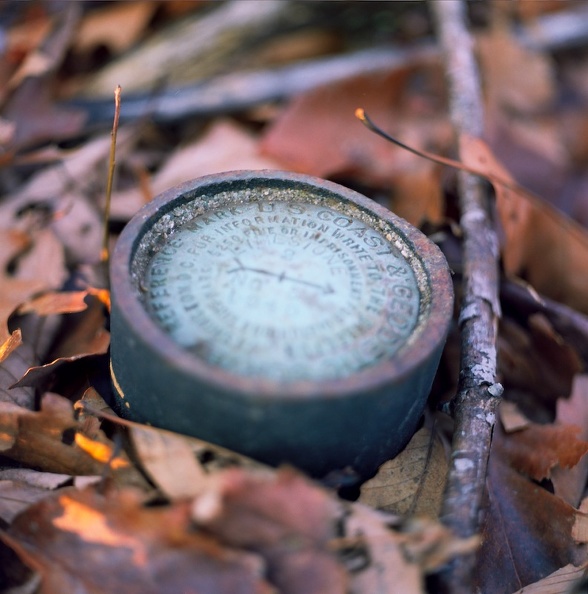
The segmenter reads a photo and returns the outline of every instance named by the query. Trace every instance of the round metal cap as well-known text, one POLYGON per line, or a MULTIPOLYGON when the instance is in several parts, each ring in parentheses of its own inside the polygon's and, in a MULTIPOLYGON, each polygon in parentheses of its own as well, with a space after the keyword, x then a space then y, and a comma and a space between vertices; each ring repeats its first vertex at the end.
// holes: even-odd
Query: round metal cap
POLYGON ((112 257, 111 367, 117 410, 124 416, 210 441, 272 464, 289 462, 317 476, 349 465, 366 476, 404 447, 420 421, 452 316, 453 294, 448 266, 440 250, 418 230, 371 200, 337 184, 308 176, 276 171, 243 171, 203 177, 170 189, 145 206, 124 229, 112 257))

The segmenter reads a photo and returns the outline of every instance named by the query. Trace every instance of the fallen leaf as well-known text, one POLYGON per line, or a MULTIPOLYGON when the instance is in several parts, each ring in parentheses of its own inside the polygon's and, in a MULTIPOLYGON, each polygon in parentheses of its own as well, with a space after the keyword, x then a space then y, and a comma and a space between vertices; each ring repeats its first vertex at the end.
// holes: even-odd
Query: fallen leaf
POLYGON ((375 476, 361 486, 360 502, 391 513, 413 516, 438 517, 440 512, 448 467, 445 452, 442 444, 429 429, 423 428, 416 433, 406 447, 398 456, 382 465, 375 476))
POLYGON ((498 367, 504 385, 507 390, 519 390, 531 395, 529 405, 521 410, 532 420, 543 420, 536 415, 540 412, 539 403, 543 404, 552 412, 558 398, 568 396, 571 390, 574 376, 582 369, 583 364, 576 352, 553 329, 541 314, 533 314, 525 325, 519 323, 513 318, 503 317, 499 325, 499 334, 497 342, 499 352, 498 367))
MULTIPOLYGON (((182 435, 157 428, 148 426, 118 417, 95 390, 91 388, 85 392, 83 398, 73 406, 80 411, 80 418, 94 416, 122 426, 128 429, 131 435, 131 439, 138 435, 141 442, 137 456, 137 461, 147 473, 153 472, 153 479, 156 484, 161 480, 160 489, 170 489, 169 496, 174 487, 170 482, 177 481, 179 488, 183 490, 185 479, 178 477, 183 472, 180 464, 171 469, 160 469, 165 476, 158 479, 159 467, 166 459, 166 444, 176 445, 185 453, 185 446, 189 446, 193 457, 206 474, 212 474, 218 471, 229 468, 242 468, 264 474, 274 470, 250 458, 208 442, 189 436, 182 435), (162 445, 157 452, 150 451, 146 445, 152 441, 162 445), (142 450, 148 452, 144 464, 142 458, 142 450), (181 439, 183 445, 176 444, 181 439)), ((188 468, 188 473, 196 478, 198 472, 188 468)), ((200 492, 200 485, 188 488, 195 488, 200 492)))
POLYGON ((505 307, 524 319, 535 313, 542 313, 549 321, 561 338, 561 342, 572 348, 581 358, 584 369, 588 367, 588 317, 577 311, 567 306, 541 296, 529 285, 521 281, 506 280, 501 285, 501 300, 505 307))
POLYGON ((52 228, 42 228, 31 232, 31 244, 24 254, 18 256, 16 263, 18 278, 24 280, 33 280, 44 283, 47 288, 54 289, 61 287, 68 276, 64 247, 52 228))
POLYGON ((499 412, 500 420, 506 434, 522 430, 533 424, 520 410, 515 403, 506 400, 500 403, 499 412))
POLYGON ((493 184, 496 191, 497 209, 504 233, 503 262, 507 274, 517 275, 529 282, 536 290, 556 300, 564 303, 584 313, 588 312, 588 234, 578 225, 557 211, 547 203, 517 187, 507 170, 496 159, 482 140, 464 135, 460 140, 460 155, 465 165, 481 171, 493 184))
POLYGON ((275 594, 275 590, 263 579, 263 562, 253 555, 224 548, 209 537, 190 530, 190 509, 188 504, 148 508, 142 506, 139 498, 131 492, 113 492, 103 496, 90 489, 85 491, 67 490, 49 497, 30 507, 16 518, 6 533, 0 533, 0 538, 18 554, 24 562, 41 575, 43 593, 52 594, 74 592, 81 594, 101 594, 105 592, 119 592, 149 594, 175 594, 179 592, 196 592, 204 594, 275 594))
POLYGON ((211 76, 219 71, 219 62, 225 70, 228 59, 235 54, 243 51, 243 40, 263 33, 285 16, 290 6, 280 0, 250 0, 246 2, 234 0, 213 7, 204 15, 190 15, 152 35, 146 41, 107 65, 91 77, 84 86, 83 95, 95 97, 109 95, 119 83, 128 92, 153 91, 164 79, 169 86, 183 85, 211 76))
POLYGON ((54 490, 71 481, 72 477, 68 475, 42 472, 24 468, 8 468, 0 471, 0 518, 7 524, 11 523, 13 519, 30 505, 49 495, 54 490))
POLYGON ((51 491, 16 481, 0 479, 0 520, 7 525, 11 523, 17 515, 21 513, 34 503, 49 495, 51 491))
POLYGON ((363 108, 357 108, 355 114, 368 128, 409 152, 437 163, 451 166, 488 179, 496 189, 497 209, 504 232, 504 245, 502 250, 503 264, 507 274, 517 275, 526 280, 538 291, 583 312, 588 311, 588 234, 577 223, 561 214, 550 205, 518 185, 502 164, 496 159, 486 144, 480 139, 464 134, 460 136, 460 154, 462 162, 437 155, 429 151, 419 150, 399 141, 376 126, 367 115, 363 108))
POLYGON ((16 312, 19 316, 29 313, 34 313, 41 316, 80 312, 88 308, 84 300, 88 293, 87 291, 73 291, 69 292, 48 292, 31 299, 20 305, 16 312))
POLYGON ((397 147, 386 144, 364 130, 354 117, 355 108, 361 105, 374 114, 398 135, 418 146, 436 146, 442 152, 451 145, 452 133, 444 111, 439 110, 442 93, 438 79, 438 65, 425 62, 381 72, 363 75, 320 87, 293 99, 264 135, 261 145, 261 152, 280 161, 289 169, 316 176, 343 179, 351 178, 370 187, 383 188, 392 194, 391 205, 396 213, 417 225, 427 218, 438 223, 444 208, 439 183, 439 170, 437 165, 423 162, 415 156, 397 147), (421 77, 433 90, 427 95, 411 90, 411 80, 421 77))
POLYGON ((43 280, 35 279, 21 279, 14 275, 7 272, 8 265, 30 245, 32 239, 23 231, 0 229, 0 281, 2 288, 0 292, 0 343, 4 343, 10 336, 7 326, 7 320, 16 307, 36 293, 47 287, 43 280))
POLYGON ((556 93, 555 77, 553 64, 546 52, 535 51, 523 46, 506 26, 495 26, 487 34, 477 36, 477 49, 479 53, 486 97, 490 105, 488 109, 515 110, 521 113, 532 114, 545 109, 554 101, 556 93))
POLYGON ((347 564, 352 575, 351 592, 358 594, 370 593, 379 594, 417 594, 425 592, 424 576, 439 569, 455 556, 473 554, 479 546, 479 536, 463 539, 458 538, 447 528, 437 521, 424 518, 405 520, 376 511, 359 503, 352 504, 344 524, 344 538, 341 543, 342 548, 347 544, 348 549, 343 556, 347 558, 347 564), (366 562, 359 568, 352 566, 361 562, 361 554, 366 562))
POLYGON ((114 445, 104 436, 98 436, 94 438, 83 436, 83 443, 76 439, 76 433, 81 431, 82 425, 74 419, 73 408, 68 400, 55 394, 47 393, 42 399, 40 411, 34 412, 6 402, 0 402, 0 451, 2 455, 30 467, 53 473, 73 475, 101 475, 107 471, 122 483, 145 486, 145 482, 141 475, 132 467, 124 454, 115 455, 114 445), (102 453, 106 447, 111 455, 106 460, 102 453))
POLYGON ((350 543, 348 555, 355 554, 356 558, 362 550, 365 557, 365 563, 361 570, 352 571, 351 588, 352 594, 421 594, 425 593, 423 576, 417 565, 408 562, 398 537, 391 532, 377 515, 373 514, 372 510, 359 506, 354 506, 353 512, 346 521, 346 535, 350 542, 355 544, 355 549, 350 543))
POLYGON ((557 466, 564 468, 573 468, 588 451, 588 442, 579 439, 580 428, 573 425, 541 425, 533 423, 518 431, 503 435, 499 429, 498 434, 502 435, 499 444, 501 457, 520 473, 538 481, 551 477, 551 470, 557 466))
POLYGON ((519 473, 509 464, 509 459, 503 452, 503 441, 526 431, 518 432, 506 437, 497 423, 490 455, 487 479, 488 499, 481 531, 482 542, 474 572, 475 588, 486 594, 501 594, 518 590, 543 578, 570 563, 581 566, 588 557, 586 546, 577 544, 570 533, 576 517, 576 510, 561 499, 519 473))
POLYGON ((584 512, 577 511, 575 515, 574 521, 571 532, 572 536, 576 542, 581 543, 588 543, 588 514, 584 512))
POLYGON ((245 472, 239 469, 230 469, 216 475, 214 481, 209 483, 209 489, 201 494, 192 505, 192 515, 196 523, 232 547, 244 548, 261 553, 268 563, 268 572, 272 582, 282 594, 343 594, 347 591, 348 579, 344 568, 329 549, 329 543, 336 533, 336 519, 341 512, 340 504, 293 469, 281 469, 272 477, 245 472))
POLYGON ((570 564, 565 566, 539 581, 524 587, 513 594, 580 594, 580 590, 575 590, 574 586, 580 582, 585 577, 587 572, 588 564, 584 564, 578 567, 570 564))
POLYGON ((159 431, 146 426, 134 425, 128 429, 134 446, 142 466, 168 499, 172 501, 196 496, 202 492, 203 484, 206 474, 197 460, 189 441, 180 435, 165 431, 159 431))
MULTIPOLYGON (((576 375, 572 389, 570 398, 560 398, 557 402, 556 422, 569 425, 576 425, 581 428, 576 437, 588 442, 588 375, 576 375)), ((574 507, 578 506, 581 500, 588 477, 588 457, 584 456, 574 467, 567 469, 557 467, 553 469, 551 478, 555 494, 574 507)))
MULTIPOLYGON (((206 132, 195 141, 174 151, 150 181, 149 186, 151 196, 156 195, 171 187, 196 177, 234 170, 278 169, 282 168, 279 162, 259 154, 258 140, 243 127, 227 119, 220 119, 215 121, 206 132)), ((114 193, 112 200, 112 217, 127 220, 145 203, 144 193, 138 189, 114 193)))
POLYGON ((81 7, 75 3, 69 3, 58 13, 54 13, 51 23, 51 30, 41 44, 28 55, 12 78, 9 84, 14 90, 3 106, 3 117, 16 125, 10 148, 13 151, 49 140, 54 142, 58 139, 66 138, 79 132, 86 118, 85 114, 76 110, 56 107, 47 79, 49 74, 55 72, 63 60, 81 13, 81 7))
POLYGON ((72 49, 77 52, 89 52, 101 47, 107 48, 114 54, 120 53, 130 48, 139 41, 155 12, 158 8, 158 3, 149 1, 137 1, 131 3, 107 5, 101 9, 89 12, 82 18, 72 45, 72 49))
POLYGON ((22 344, 22 333, 20 329, 15 329, 12 333, 5 341, 0 347, 0 364, 4 362, 12 352, 22 344))
POLYGON ((37 363, 38 359, 34 349, 29 343, 22 343, 19 347, 12 352, 0 365, 0 403, 6 403, 27 409, 33 409, 35 401, 34 390, 28 387, 16 388, 8 388, 13 384, 25 373, 28 368, 37 363))

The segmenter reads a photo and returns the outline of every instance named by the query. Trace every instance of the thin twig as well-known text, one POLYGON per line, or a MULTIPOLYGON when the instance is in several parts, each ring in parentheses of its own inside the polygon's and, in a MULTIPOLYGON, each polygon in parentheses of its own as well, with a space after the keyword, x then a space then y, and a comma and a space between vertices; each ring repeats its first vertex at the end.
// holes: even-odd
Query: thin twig
POLYGON ((109 160, 109 167, 106 192, 106 201, 104 211, 104 230, 101 254, 101 262, 109 262, 109 231, 108 224, 110 213, 111 199, 115 166, 116 162, 115 158, 116 154, 116 144, 120 115, 120 110, 121 102, 120 98, 121 92, 121 88, 119 84, 114 91, 115 109, 113 125, 111 135, 111 142, 109 160))
MULTIPOLYGON (((462 336, 461 369, 458 391, 455 401, 455 428, 451 461, 443 508, 443 521, 459 535, 465 537, 475 534, 479 529, 480 513, 484 494, 486 473, 497 404, 502 388, 496 382, 496 343, 497 321, 500 315, 497 255, 497 239, 490 215, 484 186, 481 179, 461 170, 458 175, 461 217, 460 223, 464 233, 463 267, 464 271, 463 295, 459 322, 462 336)), ((442 2, 434 1, 430 4, 437 25, 440 42, 443 50, 450 93, 450 112, 457 134, 483 135, 483 112, 478 72, 473 53, 473 42, 466 25, 465 3, 460 0, 447 0, 442 2)), ((473 555, 457 559, 441 577, 441 589, 458 594, 472 591, 472 574, 475 560, 473 555)))

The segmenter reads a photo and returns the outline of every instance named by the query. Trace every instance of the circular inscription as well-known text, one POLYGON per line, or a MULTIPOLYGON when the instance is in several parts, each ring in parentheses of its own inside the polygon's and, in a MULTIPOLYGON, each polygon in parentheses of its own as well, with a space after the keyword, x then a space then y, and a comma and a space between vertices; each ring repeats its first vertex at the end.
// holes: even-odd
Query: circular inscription
POLYGON ((196 218, 176 230, 149 264, 145 281, 147 309, 154 320, 179 344, 207 362, 236 374, 285 381, 343 378, 392 356, 407 340, 417 323, 420 300, 418 286, 413 270, 395 246, 367 224, 329 208, 312 204, 277 201, 252 203, 218 209, 196 218))

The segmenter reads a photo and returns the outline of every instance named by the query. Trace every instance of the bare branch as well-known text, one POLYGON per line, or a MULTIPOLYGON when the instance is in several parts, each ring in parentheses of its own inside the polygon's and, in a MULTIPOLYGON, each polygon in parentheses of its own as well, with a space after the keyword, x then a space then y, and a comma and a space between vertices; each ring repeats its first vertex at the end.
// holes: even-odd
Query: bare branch
MULTIPOLYGON (((461 369, 458 393, 455 399, 455 427, 452 456, 443 509, 443 521, 460 536, 470 536, 478 531, 481 507, 484 493, 486 472, 497 403, 503 387, 495 383, 496 369, 496 342, 497 322, 500 312, 498 293, 497 241, 490 215, 483 181, 462 170, 458 177, 460 197, 461 223, 464 234, 464 290, 459 322, 462 335, 461 369)), ((478 72, 473 53, 473 41, 466 27, 465 3, 460 0, 447 0, 442 2, 432 1, 430 5, 436 21, 440 42, 443 49, 450 92, 450 111, 457 134, 466 133, 473 136, 481 136, 483 129, 483 112, 478 72)), ((441 578, 443 587, 454 594, 471 592, 474 556, 459 558, 441 578)))

